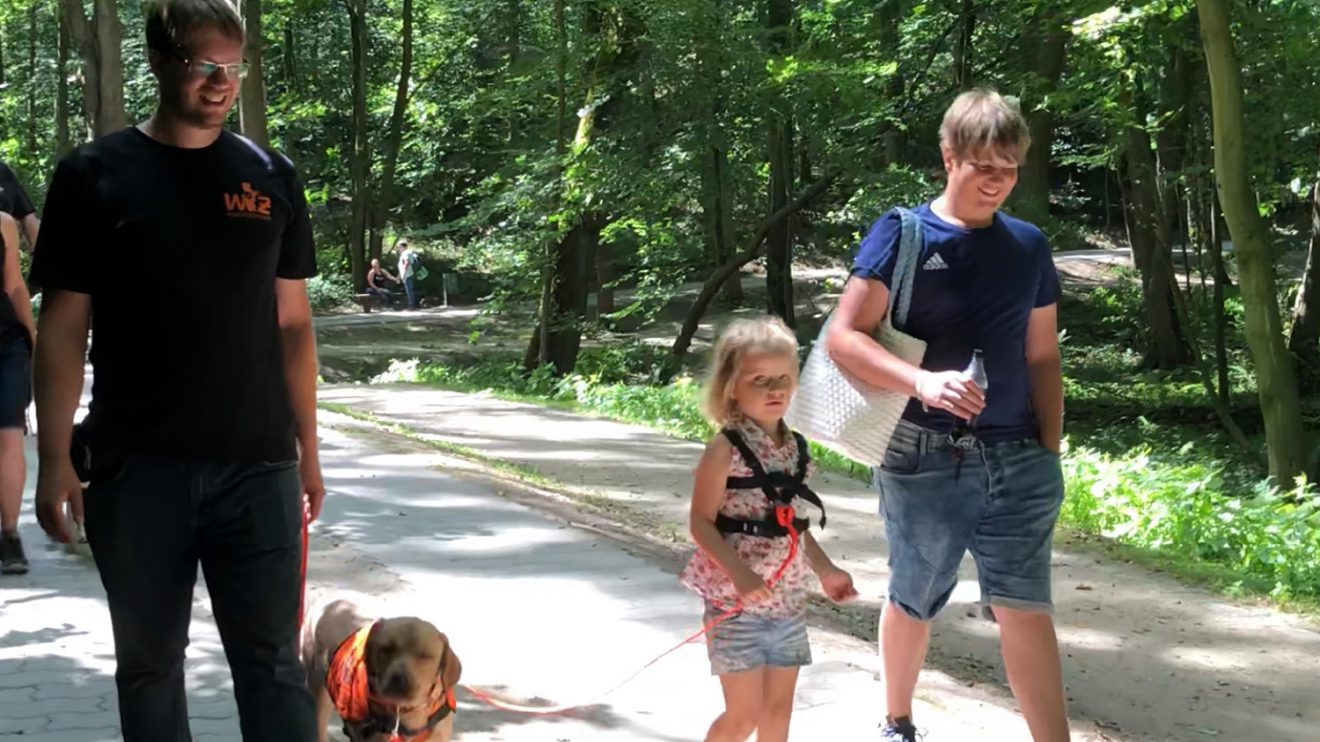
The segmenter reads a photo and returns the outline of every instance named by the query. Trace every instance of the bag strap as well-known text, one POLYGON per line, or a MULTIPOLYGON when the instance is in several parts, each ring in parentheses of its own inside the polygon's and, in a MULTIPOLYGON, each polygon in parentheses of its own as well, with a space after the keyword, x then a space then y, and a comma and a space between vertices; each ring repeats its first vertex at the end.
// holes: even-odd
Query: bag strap
POLYGON ((910 308, 917 267, 924 242, 923 226, 919 218, 911 211, 902 207, 895 207, 900 217, 901 228, 898 251, 889 298, 889 306, 886 316, 893 327, 898 328, 905 326, 910 308))

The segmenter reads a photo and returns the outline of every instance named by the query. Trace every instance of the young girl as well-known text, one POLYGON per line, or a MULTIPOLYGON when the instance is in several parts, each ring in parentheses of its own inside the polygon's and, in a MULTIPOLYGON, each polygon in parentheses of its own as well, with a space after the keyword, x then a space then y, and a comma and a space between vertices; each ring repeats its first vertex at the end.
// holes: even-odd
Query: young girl
POLYGON ((856 596, 850 575, 833 564, 808 532, 802 532, 796 552, 771 495, 792 505, 797 530, 803 531, 818 499, 805 485, 805 445, 782 421, 796 387, 798 372, 797 342, 791 331, 776 317, 733 322, 716 346, 707 400, 707 414, 723 431, 711 439, 697 467, 690 521, 691 533, 699 549, 682 574, 682 582, 706 599, 705 619, 708 624, 738 609, 707 634, 712 673, 720 676, 727 710, 711 725, 705 742, 743 742, 755 731, 759 742, 784 742, 787 738, 799 668, 812 662, 805 621, 808 570, 814 571, 825 593, 838 603, 856 596))

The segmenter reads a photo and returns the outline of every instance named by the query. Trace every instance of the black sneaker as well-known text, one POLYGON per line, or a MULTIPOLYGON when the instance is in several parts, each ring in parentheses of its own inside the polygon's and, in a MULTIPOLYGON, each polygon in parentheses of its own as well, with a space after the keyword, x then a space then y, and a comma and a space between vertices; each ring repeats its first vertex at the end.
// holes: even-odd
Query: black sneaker
POLYGON ((881 739, 887 742, 918 742, 918 735, 923 736, 912 723, 909 716, 887 721, 882 728, 881 739))
POLYGON ((16 531, 14 533, 0 533, 0 573, 17 575, 29 572, 29 564, 24 552, 21 539, 16 531))

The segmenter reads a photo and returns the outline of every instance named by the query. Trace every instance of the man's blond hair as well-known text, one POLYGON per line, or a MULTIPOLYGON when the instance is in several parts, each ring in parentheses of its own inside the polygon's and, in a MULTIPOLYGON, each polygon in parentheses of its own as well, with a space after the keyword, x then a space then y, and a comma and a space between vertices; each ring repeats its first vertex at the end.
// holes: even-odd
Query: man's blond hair
POLYGON ((960 94, 945 112, 940 131, 940 143, 949 147, 957 158, 985 155, 998 156, 1022 163, 1030 146, 1029 128, 1016 101, 1002 96, 993 89, 979 88, 960 94))

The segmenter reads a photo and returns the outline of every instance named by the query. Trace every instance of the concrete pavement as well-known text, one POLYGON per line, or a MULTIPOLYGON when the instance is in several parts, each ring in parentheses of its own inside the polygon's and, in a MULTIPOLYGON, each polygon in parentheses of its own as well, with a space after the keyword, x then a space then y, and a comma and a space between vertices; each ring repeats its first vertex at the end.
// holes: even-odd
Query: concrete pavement
MULTIPOLYGON (((1320 690, 1314 671, 1320 652, 1320 633, 1313 622, 1260 605, 1236 604, 1139 567, 1113 562, 1093 552, 1059 549, 1054 555, 1054 598, 1075 739, 1179 740, 1217 737, 1291 742, 1315 738, 1320 709, 1311 701, 1320 690)), ((319 399, 370 413, 406 427, 420 437, 455 444, 525 467, 575 489, 579 504, 630 524, 682 552, 689 549, 685 528, 692 470, 703 446, 663 435, 653 430, 529 404, 409 385, 357 385, 322 388, 319 399)), ((822 473, 812 483, 829 506, 829 525, 816 535, 827 552, 854 575, 863 599, 843 611, 821 606, 815 614, 859 637, 872 638, 889 574, 876 494, 859 481, 822 473)), ((932 627, 932 656, 920 688, 930 702, 944 707, 951 696, 971 697, 1011 715, 1014 705, 1006 690, 994 624, 968 615, 979 595, 973 563, 968 558, 948 609, 932 627)), ((1024 729, 1017 725, 996 739, 1024 739, 1024 729)), ((874 643, 867 661, 857 663, 873 668, 874 643)), ((921 712, 922 725, 936 720, 921 712)))
MULTIPOLYGON (((448 633, 464 664, 464 681, 496 689, 512 700, 589 703, 585 710, 544 719, 492 709, 461 693, 457 726, 461 740, 531 742, 554 740, 698 740, 721 707, 718 682, 709 676, 703 646, 684 647, 606 699, 599 694, 699 627, 700 601, 679 586, 671 568, 661 568, 640 550, 527 503, 537 498, 424 446, 341 419, 323 431, 324 465, 330 494, 323 517, 314 528, 309 599, 344 592, 368 596, 383 612, 424 616, 448 633)), ((21 529, 33 564, 29 576, 0 579, 0 736, 52 742, 100 742, 118 739, 112 638, 102 590, 91 561, 49 547, 33 520, 30 491, 21 529)), ((863 739, 874 733, 879 686, 873 647, 848 637, 813 629, 817 663, 803 673, 793 740, 863 739)), ((231 685, 203 583, 199 581, 186 669, 193 731, 198 742, 239 739, 231 685)), ((1012 714, 972 698, 949 697, 946 704, 963 710, 956 717, 925 713, 933 721, 959 719, 956 730, 1001 731, 1010 739, 1020 723, 1012 714)))

